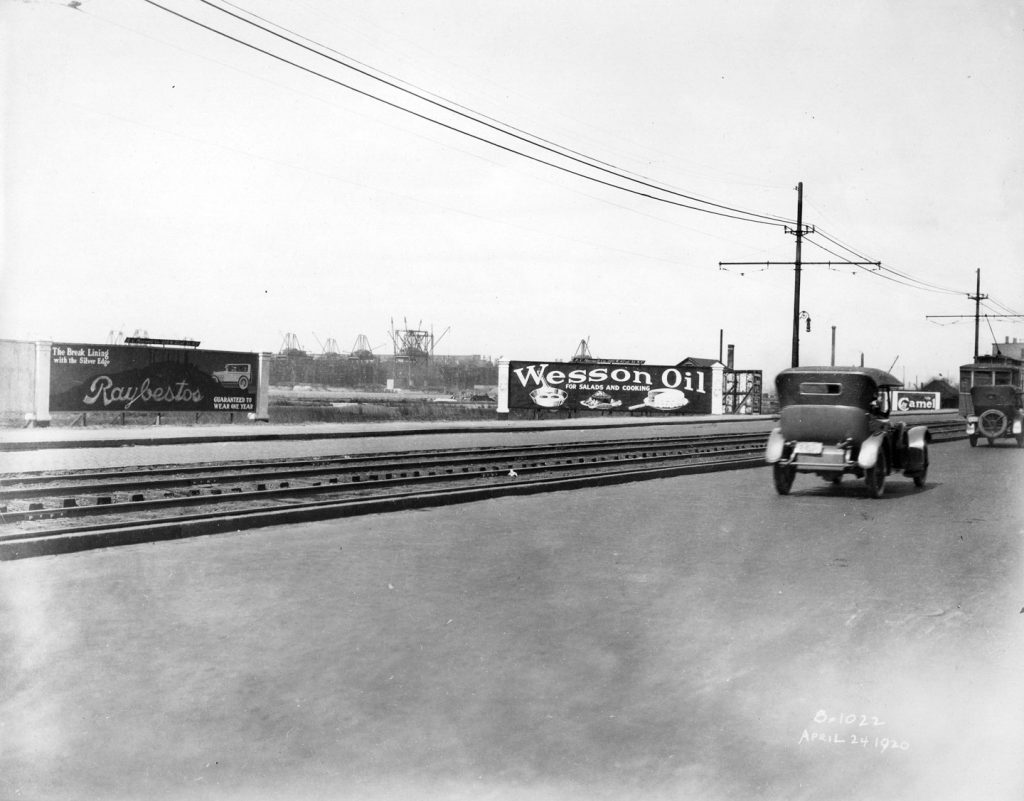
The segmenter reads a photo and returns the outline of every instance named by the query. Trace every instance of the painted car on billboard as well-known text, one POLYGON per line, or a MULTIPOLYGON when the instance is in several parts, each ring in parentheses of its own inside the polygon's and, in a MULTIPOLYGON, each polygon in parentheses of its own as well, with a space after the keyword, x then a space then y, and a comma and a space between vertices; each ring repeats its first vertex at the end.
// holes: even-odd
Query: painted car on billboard
POLYGON ((138 345, 104 345, 73 343, 52 343, 50 354, 50 411, 138 411, 147 412, 202 411, 255 412, 258 381, 258 354, 138 345))
POLYGON ((510 361, 509 367, 508 405, 510 409, 625 412, 649 412, 667 414, 709 414, 711 410, 711 370, 706 368, 674 366, 607 363, 563 363, 536 361, 510 361))
POLYGON ((244 391, 250 386, 252 375, 252 365, 247 363, 242 364, 226 364, 223 370, 215 371, 212 375, 213 379, 223 386, 234 387, 244 391))

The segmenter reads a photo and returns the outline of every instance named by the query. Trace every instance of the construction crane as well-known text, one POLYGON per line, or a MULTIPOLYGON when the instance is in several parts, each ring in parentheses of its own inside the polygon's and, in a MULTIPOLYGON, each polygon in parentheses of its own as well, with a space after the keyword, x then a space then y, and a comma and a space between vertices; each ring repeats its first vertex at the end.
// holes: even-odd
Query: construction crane
POLYGON ((587 361, 594 361, 593 357, 589 349, 589 336, 585 339, 581 339, 575 353, 570 361, 576 362, 587 361))
POLYGON ((377 358, 373 352, 376 348, 372 347, 368 339, 365 334, 359 334, 354 343, 349 354, 349 358, 357 360, 366 361, 376 360, 377 358))
POLYGON ((288 332, 284 336, 281 347, 279 352, 283 355, 288 355, 292 354, 301 355, 305 353, 300 343, 296 334, 288 332))
POLYGON ((327 343, 321 342, 315 331, 311 332, 321 348, 321 355, 326 356, 340 356, 340 351, 337 343, 334 338, 328 338, 326 342, 327 343))

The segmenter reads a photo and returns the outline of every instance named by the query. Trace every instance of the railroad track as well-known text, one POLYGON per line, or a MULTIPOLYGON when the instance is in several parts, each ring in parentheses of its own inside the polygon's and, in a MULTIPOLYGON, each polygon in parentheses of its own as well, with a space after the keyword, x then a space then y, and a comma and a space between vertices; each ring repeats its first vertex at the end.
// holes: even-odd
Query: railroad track
MULTIPOLYGON (((511 495, 521 495, 706 472, 762 466, 766 433, 607 440, 587 442, 387 453, 353 456, 152 466, 141 468, 0 475, 0 560, 284 524, 464 502, 511 495)), ((962 423, 932 422, 929 427, 936 442, 964 437, 962 423)))

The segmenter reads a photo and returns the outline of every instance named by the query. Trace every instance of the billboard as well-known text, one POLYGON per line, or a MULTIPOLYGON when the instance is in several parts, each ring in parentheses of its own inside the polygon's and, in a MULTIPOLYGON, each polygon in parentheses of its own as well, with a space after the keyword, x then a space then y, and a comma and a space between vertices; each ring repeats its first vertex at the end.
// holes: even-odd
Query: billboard
POLYGON ((50 374, 49 393, 50 411, 107 411, 178 412, 185 411, 256 412, 259 360, 257 354, 249 353, 132 345, 104 345, 54 342, 50 347, 50 374))
POLYGON ((667 366, 604 362, 569 363, 510 361, 508 371, 508 409, 625 412, 647 411, 668 414, 710 414, 712 410, 712 369, 703 367, 667 366))
POLYGON ((938 411, 941 407, 940 393, 935 392, 907 391, 897 390, 893 392, 892 404, 895 411, 900 412, 927 411, 938 411))

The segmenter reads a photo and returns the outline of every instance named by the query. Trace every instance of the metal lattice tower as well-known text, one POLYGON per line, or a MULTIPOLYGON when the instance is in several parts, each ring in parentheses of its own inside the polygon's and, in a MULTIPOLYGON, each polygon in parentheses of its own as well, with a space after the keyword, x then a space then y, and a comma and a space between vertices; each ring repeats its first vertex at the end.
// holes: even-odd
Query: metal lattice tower
POLYGON ((421 328, 412 329, 407 326, 401 329, 395 329, 392 321, 391 337, 394 344, 394 356, 396 360, 405 360, 410 361, 427 360, 433 355, 434 345, 434 340, 432 332, 421 328))
POLYGON ((581 361, 593 361, 593 357, 589 349, 589 337, 586 339, 581 339, 581 340, 574 355, 571 360, 576 362, 581 361))
POLYGON ((762 372, 754 370, 742 371, 727 369, 723 371, 723 411, 727 414, 760 414, 762 410, 762 372))
POLYGON ((405 328, 396 329, 393 318, 390 334, 394 347, 394 372, 396 383, 399 377, 399 363, 405 363, 407 380, 411 387, 414 382, 413 373, 415 368, 419 373, 423 385, 428 386, 430 382, 430 370, 436 344, 448 333, 448 327, 436 340, 432 328, 428 331, 422 327, 422 320, 417 328, 410 328, 405 320, 405 328))
POLYGON ((350 351, 349 358, 365 361, 375 360, 377 358, 373 352, 373 348, 370 343, 368 337, 364 334, 359 334, 356 339, 350 351))
POLYGON ((296 334, 292 333, 285 333, 280 350, 280 354, 286 354, 294 352, 303 352, 303 349, 296 334))

